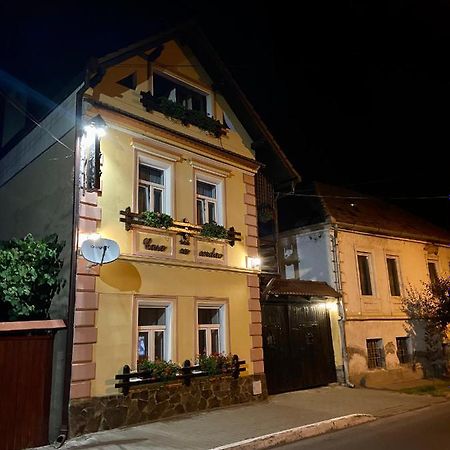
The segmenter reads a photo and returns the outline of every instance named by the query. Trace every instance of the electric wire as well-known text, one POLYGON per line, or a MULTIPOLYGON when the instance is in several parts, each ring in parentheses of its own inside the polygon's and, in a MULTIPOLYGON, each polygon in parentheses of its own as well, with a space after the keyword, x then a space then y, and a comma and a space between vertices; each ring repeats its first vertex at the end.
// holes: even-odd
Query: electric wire
MULTIPOLYGON (((67 149, 72 153, 74 151, 52 133, 51 131, 46 128, 41 124, 27 111, 22 108, 18 105, 10 98, 0 90, 0 95, 8 102, 20 112, 25 116, 31 120, 34 124, 43 130, 47 133, 57 142, 67 149)), ((72 154, 68 155, 66 155, 65 158, 68 158, 72 156, 72 154)))
MULTIPOLYGON (((20 112, 30 119, 34 123, 50 135, 53 139, 71 152, 74 150, 72 149, 59 139, 49 130, 43 126, 27 111, 22 108, 0 90, 0 95, 20 112)), ((351 196, 329 195, 294 193, 289 193, 287 196, 318 198, 335 198, 353 200, 367 200, 372 199, 375 197, 365 196, 351 196)), ((445 199, 450 200, 450 194, 446 195, 430 196, 397 197, 382 197, 391 200, 426 200, 445 199)), ((64 156, 68 159, 72 154, 64 156)), ((223 149, 222 139, 219 140, 223 149)), ((54 160, 58 158, 51 158, 54 160)))

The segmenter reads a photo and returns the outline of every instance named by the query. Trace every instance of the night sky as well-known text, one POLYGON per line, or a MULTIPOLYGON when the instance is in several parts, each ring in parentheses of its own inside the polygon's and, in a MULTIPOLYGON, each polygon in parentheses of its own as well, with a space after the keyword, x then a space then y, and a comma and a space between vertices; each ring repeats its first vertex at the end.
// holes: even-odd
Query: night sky
POLYGON ((227 1, 223 2, 200 1, 166 2, 166 7, 147 1, 74 3, 66 6, 60 2, 8 3, 0 6, 0 67, 47 96, 51 96, 77 74, 89 55, 101 56, 150 35, 162 25, 195 14, 204 31, 252 103, 305 181, 317 180, 346 187, 365 194, 377 195, 445 227, 450 225, 449 179, 450 117, 450 3, 423 0, 416 2, 298 2, 294 11, 292 2, 272 2, 268 7, 262 2, 227 1))

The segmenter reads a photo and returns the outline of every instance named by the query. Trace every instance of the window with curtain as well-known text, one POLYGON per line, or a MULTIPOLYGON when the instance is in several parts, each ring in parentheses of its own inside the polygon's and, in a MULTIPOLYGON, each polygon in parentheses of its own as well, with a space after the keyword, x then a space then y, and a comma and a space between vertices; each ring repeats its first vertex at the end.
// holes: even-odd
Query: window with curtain
POLYGON ((221 307, 198 306, 198 354, 209 355, 215 353, 220 353, 224 351, 223 332, 223 327, 224 327, 221 307))
POLYGON ((138 353, 138 360, 147 359, 151 361, 168 359, 167 348, 168 333, 167 318, 167 307, 159 306, 154 306, 140 305, 138 311, 138 341, 137 345, 138 353))
POLYGON ((218 222, 218 206, 217 185, 205 181, 197 180, 196 183, 196 198, 197 220, 197 224, 201 225, 206 223, 213 222, 218 222))
POLYGON ((164 209, 166 190, 165 185, 165 174, 163 169, 141 162, 139 165, 139 175, 138 198, 138 212, 148 211, 161 212, 159 213, 165 212, 164 209))

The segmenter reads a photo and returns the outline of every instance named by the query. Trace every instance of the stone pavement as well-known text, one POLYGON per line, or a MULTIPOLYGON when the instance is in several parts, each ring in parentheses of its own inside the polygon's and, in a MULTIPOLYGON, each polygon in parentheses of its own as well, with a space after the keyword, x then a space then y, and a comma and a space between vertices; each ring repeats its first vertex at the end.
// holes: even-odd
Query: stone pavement
MULTIPOLYGON (((401 413, 447 401, 443 398, 419 395, 412 395, 389 391, 358 388, 353 389, 341 386, 324 387, 271 396, 268 401, 246 405, 242 405, 159 421, 137 426, 105 431, 79 437, 66 442, 62 449, 87 450, 93 449, 110 450, 172 449, 198 450, 214 448, 256 437, 351 414, 367 414, 380 418, 401 413)), ((46 446, 39 449, 51 450, 53 446, 46 446)))

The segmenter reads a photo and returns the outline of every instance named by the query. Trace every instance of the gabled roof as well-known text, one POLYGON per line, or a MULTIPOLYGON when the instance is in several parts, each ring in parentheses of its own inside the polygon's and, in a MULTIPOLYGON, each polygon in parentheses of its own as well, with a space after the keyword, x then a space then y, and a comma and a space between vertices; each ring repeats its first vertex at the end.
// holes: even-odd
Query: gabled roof
POLYGON ((252 139, 257 161, 263 163, 268 169, 273 182, 280 186, 288 183, 300 181, 300 176, 288 159, 266 126, 243 93, 227 68, 221 60, 206 37, 196 25, 194 21, 189 21, 118 50, 96 60, 90 60, 91 77, 101 76, 103 71, 108 67, 113 66, 135 55, 142 55, 145 51, 162 45, 166 42, 175 39, 187 45, 193 52, 212 80, 214 88, 222 94, 252 139))
MULTIPOLYGON (((74 55, 74 60, 81 61, 84 53, 84 61, 85 81, 93 85, 100 80, 105 70, 109 67, 119 63, 135 55, 142 55, 145 51, 159 46, 171 40, 176 40, 188 46, 213 80, 214 88, 223 95, 252 139, 257 161, 265 166, 273 182, 279 186, 300 181, 299 175, 243 93, 194 20, 188 20, 171 27, 158 23, 152 25, 153 34, 148 38, 136 42, 111 53, 111 46, 103 39, 92 41, 92 52, 97 54, 107 51, 106 56, 95 58, 88 58, 93 55, 86 53, 87 48, 83 47, 74 55)), ((56 104, 76 91, 83 77, 79 72, 83 64, 72 64, 70 68, 75 67, 73 74, 69 68, 64 77, 65 87, 62 94, 57 98, 56 104), (75 83, 68 81, 73 79, 77 76, 75 83)), ((31 124, 21 132, 4 147, 2 157, 27 135, 35 125, 31 124)), ((40 115, 40 119, 51 113, 49 109, 40 115)))
POLYGON ((430 241, 450 244, 450 232, 428 222, 424 219, 416 216, 398 207, 377 198, 368 196, 343 188, 315 182, 316 191, 329 222, 337 224, 340 228, 363 231, 384 235, 430 241))
POLYGON ((275 279, 264 293, 268 295, 287 296, 312 297, 340 297, 340 294, 332 288, 325 282, 290 279, 275 279))

